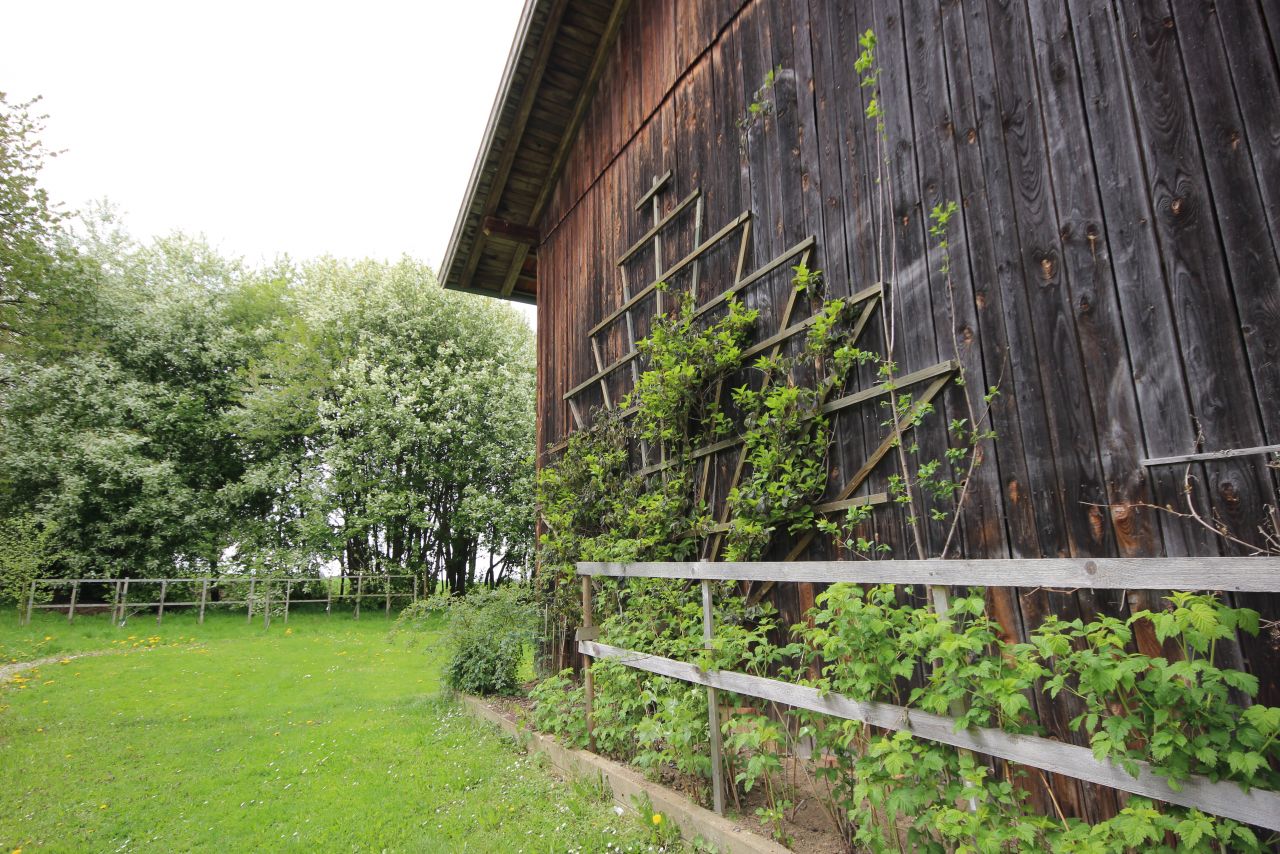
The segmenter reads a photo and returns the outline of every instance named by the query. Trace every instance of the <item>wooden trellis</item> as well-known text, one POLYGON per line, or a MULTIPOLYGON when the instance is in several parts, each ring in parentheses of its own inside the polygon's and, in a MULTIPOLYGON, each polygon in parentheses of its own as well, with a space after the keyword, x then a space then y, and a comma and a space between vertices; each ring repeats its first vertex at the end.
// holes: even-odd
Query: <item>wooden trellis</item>
MULTIPOLYGON (((578 430, 587 424, 576 398, 598 385, 605 410, 617 409, 608 384, 610 375, 629 366, 633 389, 642 371, 633 314, 648 296, 655 296, 655 314, 662 314, 662 285, 688 268, 693 278, 692 291, 696 295, 702 262, 708 253, 736 236, 739 242, 732 284, 693 311, 697 320, 788 264, 808 265, 817 241, 808 236, 750 273, 745 270, 753 223, 751 212, 746 210, 702 241, 703 211, 701 191, 696 188, 663 215, 658 197, 671 183, 672 171, 656 177, 635 205, 636 211, 651 205, 652 226, 616 259, 622 286, 622 303, 586 332, 596 372, 562 394, 578 430), (671 265, 664 267, 663 234, 693 206, 694 212, 694 245, 691 251, 671 265), (651 246, 654 259, 653 280, 634 293, 630 289, 627 263, 651 246), (625 324, 627 351, 607 364, 599 336, 620 320, 625 324)), ((831 500, 817 506, 819 513, 836 513, 857 505, 875 506, 889 503, 884 492, 854 497, 903 433, 910 430, 919 412, 929 405, 960 370, 959 362, 948 360, 831 400, 821 400, 821 414, 832 414, 889 394, 892 390, 927 384, 900 420, 831 500)), ((743 362, 762 354, 777 355, 788 340, 809 330, 818 316, 793 321, 799 294, 792 289, 775 331, 743 350, 743 362)), ((712 457, 718 452, 739 448, 727 490, 738 487, 746 467, 746 450, 740 437, 731 437, 693 450, 692 461, 702 460, 699 498, 704 498, 712 457)), ((852 307, 860 309, 851 329, 850 340, 856 346, 884 298, 884 284, 878 283, 852 294, 846 301, 852 307)), ((711 533, 704 554, 714 560, 719 554, 731 522, 727 501, 707 533, 711 533)), ((651 475, 672 467, 679 461, 663 459, 650 462, 648 446, 641 444, 641 476, 651 475)), ((815 536, 808 531, 793 547, 787 559, 799 557, 815 536)), ((623 419, 635 415, 635 405, 618 411, 623 419)), ((562 450, 567 439, 548 450, 562 450)))

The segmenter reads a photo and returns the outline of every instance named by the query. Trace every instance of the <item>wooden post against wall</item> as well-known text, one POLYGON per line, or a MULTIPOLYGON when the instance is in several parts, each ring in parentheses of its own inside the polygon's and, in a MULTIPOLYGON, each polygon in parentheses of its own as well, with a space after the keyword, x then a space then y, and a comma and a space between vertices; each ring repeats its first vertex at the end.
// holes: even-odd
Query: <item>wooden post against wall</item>
POLYGON ((78 595, 80 588, 80 581, 76 581, 73 585, 67 619, 69 623, 73 622, 78 599, 78 595))
POLYGON ((157 624, 162 622, 167 591, 168 581, 166 578, 161 581, 161 591, 158 605, 157 624))
MULTIPOLYGON (((596 748, 593 721, 594 689, 591 667, 592 660, 588 655, 582 654, 582 663, 584 678, 585 717, 588 737, 588 749, 594 752, 596 748)), ((583 614, 582 621, 584 629, 590 629, 593 625, 592 584, 591 576, 582 576, 582 608, 583 614)))
MULTIPOLYGON (((724 815, 724 804, 723 755, 718 704, 717 689, 707 686, 707 692, 714 812, 724 815)), ((702 591, 704 648, 711 649, 714 632, 714 623, 711 582, 704 579, 701 583, 702 591)))
POLYGON ((209 586, 209 578, 202 579, 201 594, 199 609, 198 623, 203 624, 205 617, 206 606, 209 586))
POLYGON ((29 625, 32 619, 34 606, 34 599, 37 582, 34 578, 30 584, 27 606, 23 625, 29 625))

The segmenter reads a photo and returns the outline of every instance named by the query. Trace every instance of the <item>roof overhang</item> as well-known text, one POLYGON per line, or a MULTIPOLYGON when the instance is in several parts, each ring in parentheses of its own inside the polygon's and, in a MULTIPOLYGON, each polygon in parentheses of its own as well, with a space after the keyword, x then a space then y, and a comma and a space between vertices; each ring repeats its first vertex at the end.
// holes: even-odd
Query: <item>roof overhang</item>
POLYGON ((537 297, 537 251, 540 241, 537 226, 586 113, 588 104, 620 26, 628 0, 527 0, 445 257, 440 281, 449 289, 535 304, 537 297))

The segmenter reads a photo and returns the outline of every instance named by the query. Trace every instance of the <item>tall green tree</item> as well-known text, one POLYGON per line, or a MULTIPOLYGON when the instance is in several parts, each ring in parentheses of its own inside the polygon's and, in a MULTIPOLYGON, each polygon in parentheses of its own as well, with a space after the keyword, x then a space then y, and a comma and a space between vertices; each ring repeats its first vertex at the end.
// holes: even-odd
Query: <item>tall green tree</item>
MULTIPOLYGON (((332 524, 332 550, 347 574, 393 571, 421 573, 430 587, 442 582, 458 593, 476 580, 478 559, 485 557, 482 577, 494 581, 527 563, 532 535, 533 354, 531 332, 509 306, 443 291, 428 268, 407 259, 392 265, 324 260, 303 268, 296 292, 305 321, 288 346, 279 347, 259 369, 244 411, 246 425, 275 424, 282 454, 263 463, 278 468, 286 458, 299 474, 306 469, 297 460, 318 458, 325 476, 293 479, 298 489, 276 505, 289 508, 296 522, 288 530, 314 539, 318 505, 332 524), (288 393, 301 387, 318 396, 314 422, 303 400, 288 393)), ((272 433, 250 426, 256 436, 272 433)))
POLYGON ((66 213, 53 204, 39 182, 39 174, 52 154, 40 139, 44 117, 34 111, 39 100, 13 103, 0 91, 0 360, 17 354, 45 359, 74 347, 85 317, 94 310, 92 278, 65 237, 66 213))
POLYGON ((229 321, 230 297, 241 285, 245 274, 239 267, 222 261, 200 242, 174 237, 143 248, 113 238, 109 242, 89 238, 78 247, 82 268, 92 270, 96 310, 73 331, 80 346, 55 358, 17 353, 0 368, 8 375, 0 418, 0 506, 10 515, 35 514, 54 529, 61 570, 70 575, 109 576, 170 573, 176 565, 192 572, 213 569, 231 542, 235 510, 226 493, 244 475, 244 459, 224 414, 239 397, 240 376, 257 346, 256 338, 229 321))
POLYGON ((346 575, 414 573, 428 586, 462 592, 476 581, 495 583, 525 566, 532 540, 533 346, 531 332, 509 306, 442 290, 428 267, 407 259, 391 264, 323 259, 300 267, 285 261, 260 269, 221 256, 202 241, 178 235, 139 245, 104 207, 71 222, 50 204, 37 179, 45 157, 31 103, 10 105, 0 96, 0 441, 0 576, 27 580, 33 573, 107 577, 246 570, 300 576, 338 565, 346 575))

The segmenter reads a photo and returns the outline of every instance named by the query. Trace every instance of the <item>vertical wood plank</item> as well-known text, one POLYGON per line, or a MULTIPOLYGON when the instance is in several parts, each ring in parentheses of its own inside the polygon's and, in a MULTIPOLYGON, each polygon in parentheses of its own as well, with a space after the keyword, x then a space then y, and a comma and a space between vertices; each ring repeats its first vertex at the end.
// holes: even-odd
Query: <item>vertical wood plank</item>
MULTIPOLYGON (((1260 191, 1256 168, 1279 179, 1280 147, 1273 142, 1256 153, 1246 142, 1246 123, 1262 123, 1269 114, 1274 133, 1280 133, 1274 101, 1268 104, 1253 99, 1277 88, 1272 65, 1261 65, 1247 78, 1258 91, 1242 93, 1227 84, 1232 75, 1219 30, 1219 19, 1234 17, 1234 11, 1220 12, 1209 3, 1173 3, 1171 7, 1173 26, 1179 42, 1198 142, 1207 180, 1206 217, 1213 222, 1226 264, 1228 280, 1235 303, 1256 399, 1263 403, 1259 413, 1268 441, 1280 436, 1280 405, 1265 405, 1280 386, 1280 269, 1276 253, 1277 234, 1260 191), (1236 99, 1243 94, 1259 116, 1250 120, 1236 99), (1273 283, 1271 288, 1257 286, 1261 282, 1273 283)), ((1268 188, 1274 203, 1280 188, 1268 188)), ((1255 12, 1246 2, 1240 12, 1255 12)))
MULTIPOLYGON (((1192 411, 1209 449, 1246 447, 1264 443, 1258 409, 1235 404, 1253 398, 1247 357, 1240 333, 1241 325, 1213 215, 1212 201, 1185 82, 1176 24, 1163 4, 1120 8, 1125 34, 1120 46, 1131 70, 1129 94, 1136 106, 1139 144, 1149 170, 1155 223, 1181 347, 1191 378, 1192 411)), ((1251 530, 1269 490, 1252 463, 1240 460, 1223 460, 1205 465, 1213 508, 1234 531, 1251 530)))

